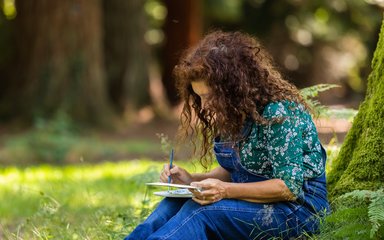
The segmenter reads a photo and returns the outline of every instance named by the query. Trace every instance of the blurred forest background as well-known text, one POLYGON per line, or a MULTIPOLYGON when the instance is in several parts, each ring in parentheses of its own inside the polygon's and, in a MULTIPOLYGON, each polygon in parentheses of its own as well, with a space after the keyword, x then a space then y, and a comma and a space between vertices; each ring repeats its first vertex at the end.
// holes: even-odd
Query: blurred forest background
POLYGON ((384 46, 384 24, 379 44, 378 39, 384 6, 383 0, 173 0, 0 0, 0 239, 121 239, 146 218, 160 199, 144 183, 158 180, 159 171, 167 160, 170 148, 175 147, 175 163, 194 173, 203 169, 190 160, 190 145, 178 143, 174 138, 178 125, 180 106, 171 72, 182 51, 195 43, 206 33, 214 29, 239 30, 256 35, 271 52, 283 74, 301 89, 322 84, 335 84, 339 86, 312 96, 322 104, 317 109, 336 109, 338 114, 320 117, 316 123, 328 154, 327 170, 332 212, 321 225, 321 234, 307 238, 317 240, 342 239, 384 239, 384 192, 382 182, 383 111, 379 111, 382 101, 382 50, 384 46), (357 109, 367 93, 371 93, 363 103, 350 131, 353 113, 346 108, 357 109), (369 78, 371 62, 377 44, 374 72, 369 78))
POLYGON ((62 0, 58 1, 42 0, 31 1, 21 0, 0 0, 0 85, 0 164, 60 163, 125 158, 129 155, 159 157, 163 154, 156 154, 176 131, 179 108, 179 101, 172 76, 172 70, 183 50, 195 43, 207 32, 213 29, 246 31, 258 37, 271 52, 284 75, 300 88, 322 83, 337 84, 341 86, 322 93, 318 98, 325 105, 357 108, 365 93, 367 76, 370 72, 370 62, 376 44, 382 16, 382 2, 371 0, 316 0, 312 1, 294 0, 279 1, 273 0, 128 0, 62 0))

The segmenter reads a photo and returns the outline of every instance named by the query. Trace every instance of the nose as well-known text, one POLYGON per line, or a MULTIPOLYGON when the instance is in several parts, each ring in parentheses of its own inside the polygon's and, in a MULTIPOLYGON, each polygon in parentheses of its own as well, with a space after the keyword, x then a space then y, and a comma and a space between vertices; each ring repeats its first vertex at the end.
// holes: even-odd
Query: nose
POLYGON ((206 100, 202 98, 201 99, 201 107, 204 108, 205 108, 206 104, 206 100))

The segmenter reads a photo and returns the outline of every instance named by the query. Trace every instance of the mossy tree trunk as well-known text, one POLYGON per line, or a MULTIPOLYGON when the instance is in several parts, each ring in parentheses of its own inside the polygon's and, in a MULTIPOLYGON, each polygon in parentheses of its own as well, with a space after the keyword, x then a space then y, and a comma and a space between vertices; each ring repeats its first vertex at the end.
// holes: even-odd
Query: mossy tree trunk
POLYGON ((357 189, 364 189, 373 190, 384 186, 384 22, 383 20, 379 38, 372 62, 372 71, 368 78, 368 88, 364 102, 360 106, 359 111, 354 120, 352 127, 348 133, 342 146, 340 152, 331 169, 328 175, 328 184, 331 196, 336 196, 357 189))

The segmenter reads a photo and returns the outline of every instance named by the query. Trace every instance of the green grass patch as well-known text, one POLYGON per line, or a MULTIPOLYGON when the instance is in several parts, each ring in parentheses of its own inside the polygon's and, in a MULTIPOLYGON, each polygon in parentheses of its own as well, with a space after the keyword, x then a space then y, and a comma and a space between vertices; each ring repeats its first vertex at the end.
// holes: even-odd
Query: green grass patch
MULTIPOLYGON (((94 165, 86 164, 63 166, 42 165, 29 167, 0 167, 0 239, 121 239, 127 234, 131 232, 137 224, 144 220, 161 199, 151 193, 159 188, 149 188, 145 186, 146 182, 157 181, 163 162, 142 159, 141 160, 114 162, 106 162, 94 165)), ((332 214, 325 219, 321 226, 321 233, 308 238, 321 240, 336 239, 370 239, 374 219, 379 225, 383 223, 380 217, 383 213, 380 206, 372 209, 372 203, 379 203, 382 192, 353 193, 332 202, 332 214)), ((199 172, 203 169, 189 162, 179 161, 176 163, 192 172, 199 172)), ((379 226, 372 239, 381 239, 384 235, 383 227, 379 226)))
MULTIPOLYGON (((145 218, 161 198, 152 194, 153 190, 145 186, 145 182, 157 181, 163 163, 145 160, 114 163, 104 163, 96 165, 88 165, 57 167, 47 165, 23 168, 9 167, 0 170, 0 239, 121 239, 127 234, 140 222, 145 218)), ((190 170, 194 171, 194 165, 187 163, 179 163, 190 170)))

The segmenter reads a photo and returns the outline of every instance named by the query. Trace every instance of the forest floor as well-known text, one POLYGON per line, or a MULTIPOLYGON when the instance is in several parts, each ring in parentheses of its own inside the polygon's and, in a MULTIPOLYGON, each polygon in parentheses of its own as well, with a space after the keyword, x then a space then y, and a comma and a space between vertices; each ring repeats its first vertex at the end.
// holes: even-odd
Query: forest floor
MULTIPOLYGON (((159 161, 166 161, 171 147, 175 149, 175 159, 180 160, 187 160, 193 158, 193 144, 190 142, 178 142, 176 137, 179 123, 176 117, 170 117, 166 120, 157 118, 145 121, 132 121, 123 128, 118 131, 94 131, 82 133, 75 133, 68 131, 59 124, 54 125, 53 130, 48 127, 36 129, 13 131, 5 127, 0 127, 0 163, 6 165, 25 165, 45 163, 52 164, 60 164, 95 163, 99 162, 144 159, 159 161)), ((314 121, 318 130, 320 139, 324 146, 331 144, 336 145, 340 145, 343 141, 351 125, 349 121, 341 119, 321 119, 314 121)))
MULTIPOLYGON (((177 133, 179 122, 175 120, 155 120, 144 123, 134 123, 132 124, 124 130, 118 133, 110 134, 108 137, 121 141, 130 140, 148 141, 154 144, 163 144, 161 138, 167 138, 169 144, 175 141, 175 137, 177 133)), ((350 122, 344 119, 317 119, 315 122, 319 135, 320 140, 323 145, 327 145, 331 142, 338 145, 342 143, 347 133, 351 126, 350 122)), ((164 157, 164 153, 159 148, 159 151, 148 151, 145 157, 152 159, 158 159, 164 157)), ((187 143, 180 146, 184 151, 187 150, 188 154, 182 154, 178 153, 179 158, 186 158, 190 153, 191 144, 187 143)), ((138 156, 133 153, 125 156, 128 159, 132 159, 138 156)))

